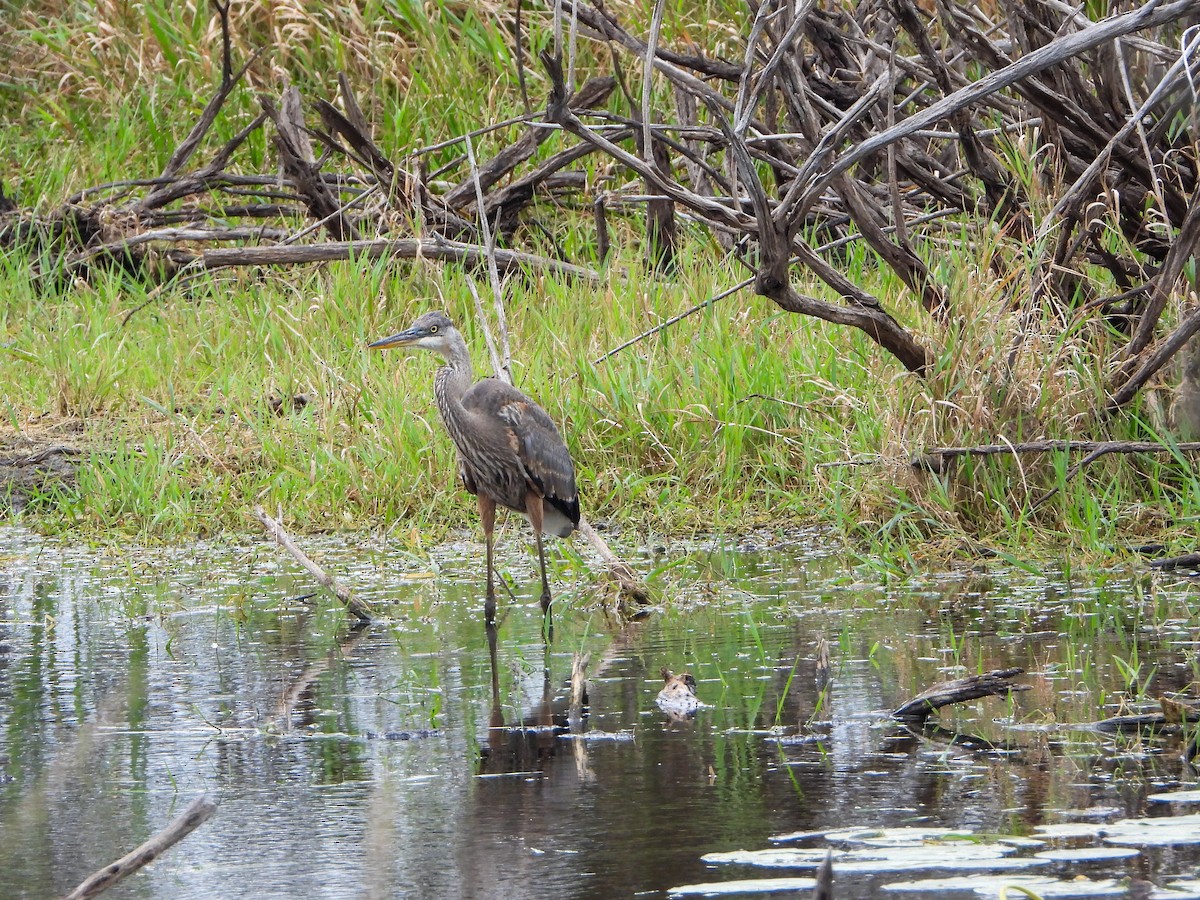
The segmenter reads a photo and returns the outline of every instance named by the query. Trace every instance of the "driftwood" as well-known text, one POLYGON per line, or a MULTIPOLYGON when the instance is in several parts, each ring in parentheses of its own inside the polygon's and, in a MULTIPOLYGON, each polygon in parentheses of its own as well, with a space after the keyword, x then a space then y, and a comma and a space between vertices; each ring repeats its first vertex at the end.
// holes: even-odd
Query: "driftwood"
POLYGON ((1187 726, 1200 722, 1200 709, 1196 705, 1161 695, 1157 700, 1162 711, 1153 713, 1122 715, 1108 718, 1092 724, 1091 728, 1098 731, 1123 733, 1145 731, 1177 733, 1187 730, 1187 726))
MULTIPOLYGON (((454 261, 477 267, 486 263, 487 251, 483 246, 447 240, 430 238, 362 241, 336 241, 294 245, 224 248, 199 251, 176 251, 169 258, 179 266, 213 269, 241 266, 290 265, 359 258, 370 259, 383 257, 405 259, 425 259, 435 261, 454 261)), ((562 276, 582 279, 597 283, 602 279, 600 273, 588 268, 517 251, 497 249, 494 254, 502 272, 507 273, 526 269, 539 269, 562 276)))
POLYGON ((316 581, 332 593, 360 622, 367 623, 371 621, 371 610, 365 603, 352 595, 350 591, 308 557, 296 544, 280 523, 266 514, 261 505, 253 508, 253 515, 263 526, 269 536, 284 549, 313 576, 316 581))
POLYGON ((95 897, 153 861, 209 819, 217 809, 217 803, 209 794, 201 794, 190 803, 179 816, 166 827, 130 853, 91 875, 66 896, 63 900, 84 900, 95 897))
POLYGON ((622 596, 641 604, 649 603, 649 593, 644 583, 638 578, 629 565, 622 560, 609 548, 607 543, 585 518, 581 518, 578 530, 600 556, 606 567, 606 571, 610 579, 616 583, 622 596))
POLYGON ((1013 692, 1029 690, 1030 686, 1011 682, 1014 677, 1024 673, 1024 669, 1014 667, 966 677, 936 684, 894 710, 890 715, 910 726, 923 724, 931 713, 947 705, 970 701, 990 696, 1006 696, 1013 692))

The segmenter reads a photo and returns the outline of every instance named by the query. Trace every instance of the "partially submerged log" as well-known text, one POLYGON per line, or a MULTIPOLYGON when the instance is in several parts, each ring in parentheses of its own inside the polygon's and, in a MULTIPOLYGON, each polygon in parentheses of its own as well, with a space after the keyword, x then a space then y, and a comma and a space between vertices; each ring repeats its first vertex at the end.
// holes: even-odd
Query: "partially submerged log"
POLYGON ((1125 733, 1145 731, 1166 732, 1181 732, 1189 725, 1200 722, 1200 707, 1161 696, 1158 700, 1161 712, 1114 716, 1089 725, 1091 729, 1103 732, 1125 733))
POLYGON ((1200 552, 1193 552, 1176 557, 1162 558, 1153 560, 1149 563, 1151 567, 1165 571, 1172 571, 1177 569, 1190 568, 1200 568, 1200 552))
POLYGON ((894 710, 890 715, 910 726, 923 724, 931 713, 947 705, 966 702, 990 696, 1006 696, 1014 692, 1029 690, 1029 685, 1012 683, 1013 678, 1024 673, 1024 669, 1015 667, 965 677, 936 684, 894 710))

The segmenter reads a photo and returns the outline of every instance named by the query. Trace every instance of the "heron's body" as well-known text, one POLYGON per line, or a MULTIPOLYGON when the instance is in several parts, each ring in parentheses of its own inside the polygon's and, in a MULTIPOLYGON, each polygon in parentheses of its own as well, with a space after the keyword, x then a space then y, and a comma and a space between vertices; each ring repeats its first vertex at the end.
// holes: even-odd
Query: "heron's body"
POLYGON ((488 589, 486 610, 489 622, 495 616, 492 565, 492 537, 496 504, 526 515, 532 526, 537 540, 541 570, 543 609, 549 609, 550 593, 546 576, 542 532, 567 537, 579 523, 580 513, 572 460, 549 414, 521 391, 501 380, 489 378, 475 383, 469 355, 464 339, 447 317, 440 313, 426 313, 405 331, 370 345, 379 348, 413 346, 437 352, 446 362, 435 375, 434 392, 441 417, 456 447, 461 478, 466 489, 477 496, 487 545, 488 589))

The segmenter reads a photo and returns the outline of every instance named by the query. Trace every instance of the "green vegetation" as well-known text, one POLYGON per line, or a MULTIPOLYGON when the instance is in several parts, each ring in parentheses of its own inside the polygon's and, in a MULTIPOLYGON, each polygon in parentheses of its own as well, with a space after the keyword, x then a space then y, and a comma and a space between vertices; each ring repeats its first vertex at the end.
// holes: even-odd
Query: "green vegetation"
MULTIPOLYGON (((961 321, 951 334, 934 328, 890 270, 858 245, 849 250, 853 275, 939 354, 935 373, 924 381, 909 374, 860 332, 785 313, 745 290, 602 362, 604 352, 746 277, 700 231, 684 231, 678 277, 656 281, 643 270, 640 212, 616 221, 609 279, 595 287, 538 277, 505 285, 516 381, 558 419, 578 465, 586 515, 654 532, 725 531, 816 523, 830 525, 902 565, 922 554, 993 547, 1016 557, 1060 547, 1100 555, 1153 539, 1183 545, 1200 515, 1200 477, 1184 455, 1105 457, 1069 479, 1066 455, 965 461, 950 475, 917 474, 907 460, 927 447, 1042 438, 1156 438, 1164 431, 1159 389, 1130 413, 1103 420, 1104 373, 1095 370, 1096 323, 1031 325, 1011 375, 1001 373, 1016 312, 992 272, 1024 263, 1005 237, 930 238, 922 250, 954 298, 961 321), (1032 503, 1052 486, 1059 493, 1034 513, 1032 503)), ((155 291, 117 272, 71 283, 35 278, 36 260, 14 253, 0 257, 0 442, 9 451, 22 440, 67 443, 83 450, 77 485, 43 490, 25 512, 25 522, 44 531, 94 535, 111 531, 166 538, 244 528, 250 505, 283 506, 293 528, 388 528, 417 547, 473 521, 473 508, 455 484, 453 452, 432 404, 432 360, 367 353, 364 345, 432 307, 445 308, 469 332, 479 373, 487 363, 463 269, 429 263, 360 261, 276 270, 225 272, 155 291), (295 411, 290 399, 302 393, 312 401, 295 411)), ((0 51, 9 80, 0 84, 0 152, 10 198, 45 211, 84 186, 157 173, 194 123, 219 78, 219 32, 207 6, 186 4, 68 6, 0 12, 0 25, 17 36, 0 51)), ((449 138, 523 111, 506 24, 484 5, 383 0, 340 8, 286 4, 234 9, 235 60, 269 46, 219 120, 213 141, 225 141, 257 112, 255 90, 277 93, 287 79, 325 97, 336 94, 335 71, 348 71, 385 150, 396 153, 449 138)), ((664 40, 679 40, 708 21, 713 9, 671 2, 664 40)), ((590 220, 581 213, 576 229, 555 239, 577 261, 594 263, 590 220)), ((261 130, 251 138, 248 158, 270 172, 274 154, 261 130)), ((1013 144, 1004 160, 1031 185, 1029 150, 1013 144)), ((525 21, 535 48, 550 40, 544 11, 525 21)), ((477 142, 482 157, 520 133, 510 128, 477 142)), ((458 149, 429 154, 430 171, 454 161, 458 149)), ((528 70, 537 103, 547 89, 540 72, 528 70)), ((836 300, 817 283, 797 287, 836 300)))

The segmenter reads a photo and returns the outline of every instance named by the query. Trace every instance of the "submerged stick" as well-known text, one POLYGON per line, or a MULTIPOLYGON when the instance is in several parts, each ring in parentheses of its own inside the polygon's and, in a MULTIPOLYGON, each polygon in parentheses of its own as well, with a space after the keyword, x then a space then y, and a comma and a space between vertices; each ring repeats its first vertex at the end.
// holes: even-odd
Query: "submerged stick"
POLYGON ((217 809, 217 802, 208 794, 201 794, 190 803, 179 816, 163 829, 130 853, 92 874, 76 887, 64 900, 85 900, 96 896, 150 863, 210 818, 217 809))
POLYGON ((266 514, 261 506, 255 506, 253 510, 254 515, 264 527, 271 538, 282 547, 312 575, 315 580, 327 589, 361 622, 371 622, 370 608, 362 601, 354 597, 348 589, 325 571, 305 554, 295 543, 280 523, 266 514))
POLYGON ((581 725, 583 716, 583 708, 588 704, 587 681, 587 668, 590 661, 590 653, 584 653, 576 652, 573 656, 571 678, 571 695, 568 716, 568 721, 574 731, 581 725))
POLYGON ((827 851, 826 855, 816 873, 816 883, 813 894, 813 900, 834 900, 833 887, 833 868, 831 851, 827 851))

